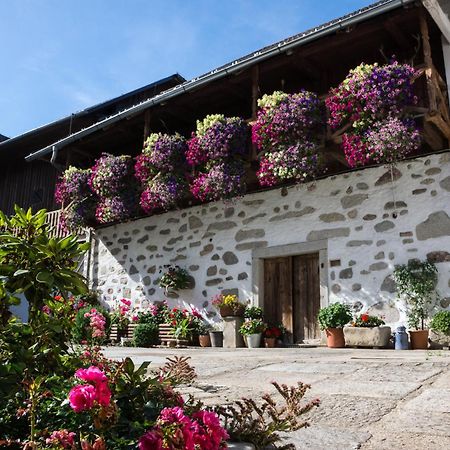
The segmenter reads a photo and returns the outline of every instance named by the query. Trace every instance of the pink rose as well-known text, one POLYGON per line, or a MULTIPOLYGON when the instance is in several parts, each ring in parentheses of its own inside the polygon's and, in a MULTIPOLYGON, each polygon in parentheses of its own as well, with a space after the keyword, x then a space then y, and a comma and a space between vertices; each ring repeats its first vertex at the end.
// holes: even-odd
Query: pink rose
POLYGON ((163 450, 162 442, 162 438, 160 433, 157 428, 152 430, 148 430, 139 440, 138 446, 139 450, 163 450))
POLYGON ((90 366, 89 368, 85 369, 79 369, 75 372, 75 376, 80 379, 90 383, 95 384, 108 381, 107 376, 98 367, 94 366, 90 366))
POLYGON ((69 401, 70 405, 74 411, 78 413, 92 408, 97 395, 95 387, 91 385, 77 385, 70 390, 69 395, 69 401))

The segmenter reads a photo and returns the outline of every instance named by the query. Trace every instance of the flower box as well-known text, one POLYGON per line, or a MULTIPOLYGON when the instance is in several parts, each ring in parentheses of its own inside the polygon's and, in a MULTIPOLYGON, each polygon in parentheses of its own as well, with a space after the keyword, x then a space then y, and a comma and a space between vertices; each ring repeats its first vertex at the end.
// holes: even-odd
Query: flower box
POLYGON ((388 347, 391 334, 391 328, 387 326, 375 327, 353 327, 344 327, 345 345, 351 347, 372 347, 381 348, 388 347))

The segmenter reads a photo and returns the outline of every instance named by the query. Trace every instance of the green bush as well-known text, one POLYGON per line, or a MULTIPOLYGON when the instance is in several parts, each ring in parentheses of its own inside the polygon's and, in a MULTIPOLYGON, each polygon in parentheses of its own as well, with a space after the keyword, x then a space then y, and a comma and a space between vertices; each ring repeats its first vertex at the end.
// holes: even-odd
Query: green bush
POLYGON ((446 334, 450 334, 450 311, 440 311, 434 315, 430 323, 430 326, 433 330, 441 332, 446 334))
POLYGON ((157 345, 159 341, 159 328, 157 324, 151 323, 141 323, 136 326, 134 331, 133 338, 134 345, 137 347, 149 347, 153 345, 157 345))
POLYGON ((349 322, 352 318, 349 305, 345 305, 340 303, 334 303, 320 310, 318 316, 319 325, 322 330, 333 328, 341 328, 349 322))
MULTIPOLYGON (((86 341, 93 344, 92 331, 90 325, 89 327, 90 321, 89 317, 85 317, 85 313, 90 312, 93 307, 89 306, 81 309, 77 312, 74 323, 72 334, 74 342, 79 343, 86 341)), ((98 306, 93 309, 95 309, 104 316, 106 320, 105 329, 106 336, 103 338, 95 339, 95 344, 101 344, 107 341, 109 332, 111 327, 111 321, 109 312, 103 307, 98 306)))

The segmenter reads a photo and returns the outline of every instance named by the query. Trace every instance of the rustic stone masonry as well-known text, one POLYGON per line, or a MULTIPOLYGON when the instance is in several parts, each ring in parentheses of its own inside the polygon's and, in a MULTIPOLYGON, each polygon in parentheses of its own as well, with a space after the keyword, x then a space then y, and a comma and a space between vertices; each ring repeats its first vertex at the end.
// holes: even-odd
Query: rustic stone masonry
POLYGON ((450 151, 399 163, 392 171, 385 167, 369 168, 326 178, 312 183, 251 194, 230 203, 216 202, 137 220, 96 230, 94 237, 90 278, 94 288, 99 290, 104 301, 110 304, 122 297, 131 298, 136 306, 144 306, 150 301, 164 299, 164 292, 157 285, 160 267, 167 264, 176 264, 187 269, 192 276, 192 289, 180 291, 168 303, 194 305, 212 317, 216 314, 210 303, 211 297, 224 290, 238 293, 242 299, 253 298, 257 287, 252 279, 252 253, 257 249, 275 246, 323 241, 327 243, 327 269, 328 286, 322 286, 324 294, 322 304, 340 301, 352 303, 355 310, 384 315, 387 322, 393 325, 404 319, 404 313, 395 302, 395 285, 391 276, 395 264, 402 264, 413 258, 428 258, 436 263, 439 269, 438 290, 441 296, 441 307, 448 308, 450 304, 450 151))

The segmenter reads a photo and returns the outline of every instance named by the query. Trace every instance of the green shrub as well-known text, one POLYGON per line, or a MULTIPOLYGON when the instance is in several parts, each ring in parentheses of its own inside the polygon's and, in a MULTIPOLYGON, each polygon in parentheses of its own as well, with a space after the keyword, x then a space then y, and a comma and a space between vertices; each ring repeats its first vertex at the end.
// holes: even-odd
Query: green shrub
POLYGON ((244 313, 244 317, 248 319, 262 319, 263 317, 263 312, 262 308, 255 306, 247 306, 244 313))
POLYGON ((76 315, 72 332, 73 340, 77 343, 81 343, 84 341, 91 343, 101 344, 107 341, 110 329, 111 323, 110 314, 105 308, 98 306, 94 308, 92 306, 88 306, 83 308, 78 311, 76 315), (90 326, 90 321, 89 317, 85 317, 85 314, 90 312, 93 308, 105 317, 106 321, 105 326, 105 336, 101 338, 92 338, 92 329, 90 326))
POLYGON ((334 303, 320 310, 318 316, 319 325, 322 330, 333 328, 340 328, 347 324, 352 318, 349 305, 345 305, 340 303, 334 303))
POLYGON ((136 326, 134 331, 133 340, 135 347, 149 347, 153 345, 157 345, 159 341, 159 329, 157 324, 151 323, 141 323, 136 326))
POLYGON ((433 330, 441 332, 446 334, 450 334, 450 311, 440 311, 434 315, 430 323, 430 326, 433 330))

